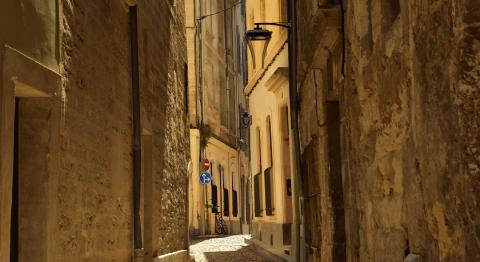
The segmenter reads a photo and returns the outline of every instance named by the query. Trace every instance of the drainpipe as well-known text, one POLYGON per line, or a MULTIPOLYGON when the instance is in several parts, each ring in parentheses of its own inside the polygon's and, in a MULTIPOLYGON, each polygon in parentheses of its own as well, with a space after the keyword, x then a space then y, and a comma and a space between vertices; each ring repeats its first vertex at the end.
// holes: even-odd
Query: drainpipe
POLYGON ((303 204, 303 191, 300 149, 300 144, 298 122, 298 108, 297 85, 297 27, 296 0, 289 0, 288 5, 288 14, 291 27, 289 29, 288 43, 289 61, 289 87, 290 99, 291 131, 293 138, 293 142, 292 155, 294 158, 293 164, 295 180, 295 191, 296 193, 294 197, 295 201, 295 257, 296 257, 295 261, 301 261, 304 244, 301 235, 302 212, 301 208, 303 204))
MULTIPOLYGON (((199 85, 200 107, 200 129, 203 128, 205 123, 204 118, 205 99, 204 90, 203 62, 204 60, 203 35, 203 25, 202 21, 204 4, 203 3, 204 0, 199 0, 199 13, 198 20, 196 17, 196 23, 198 23, 197 33, 198 49, 199 47, 198 54, 198 80, 197 84, 199 85)), ((204 234, 206 234, 209 230, 210 221, 208 209, 206 206, 208 203, 208 185, 205 185, 203 188, 205 196, 205 213, 204 234)), ((199 150, 200 150, 199 155, 200 157, 199 162, 206 158, 206 154, 205 150, 200 147, 199 150)), ((200 132, 200 141, 202 135, 200 132)))
POLYGON ((228 35, 227 28, 227 0, 223 0, 223 19, 224 45, 224 49, 225 71, 225 85, 227 98, 227 128, 230 132, 231 131, 230 126, 230 118, 231 110, 230 97, 231 93, 230 92, 231 90, 229 82, 229 65, 228 60, 227 33, 228 35))
MULTIPOLYGON (((203 65, 203 60, 204 56, 203 45, 203 26, 201 18, 203 17, 203 0, 199 0, 199 19, 195 18, 196 20, 197 21, 194 23, 198 23, 197 33, 198 49, 199 47, 198 56, 198 80, 200 100, 200 127, 203 127, 204 123, 204 88, 203 65)), ((201 151, 199 156, 203 157, 203 155, 201 151)))
POLYGON ((132 96, 133 139, 133 206, 134 228, 134 261, 143 261, 143 249, 140 216, 140 203, 141 169, 141 136, 140 113, 140 101, 139 78, 138 46, 137 17, 137 6, 129 6, 130 24, 131 64, 132 96))

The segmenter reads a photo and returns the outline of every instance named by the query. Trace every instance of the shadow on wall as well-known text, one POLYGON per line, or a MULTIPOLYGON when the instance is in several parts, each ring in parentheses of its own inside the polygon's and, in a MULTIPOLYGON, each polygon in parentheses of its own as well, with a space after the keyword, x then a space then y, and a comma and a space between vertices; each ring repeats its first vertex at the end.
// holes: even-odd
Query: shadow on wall
POLYGON ((11 45, 16 49, 20 50, 29 56, 49 67, 56 67, 56 60, 58 60, 58 51, 55 46, 58 39, 56 19, 56 8, 54 1, 48 0, 25 1, 11 0, 3 0, 0 12, 0 29, 1 43, 11 45))

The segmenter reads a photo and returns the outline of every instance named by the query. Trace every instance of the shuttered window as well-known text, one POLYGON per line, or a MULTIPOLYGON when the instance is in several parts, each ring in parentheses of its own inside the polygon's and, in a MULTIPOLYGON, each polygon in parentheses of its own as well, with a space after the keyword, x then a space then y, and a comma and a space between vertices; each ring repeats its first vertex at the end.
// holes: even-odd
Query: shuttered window
POLYGON ((230 212, 229 205, 229 190, 225 188, 223 190, 224 211, 224 216, 229 216, 229 210, 230 212))
POLYGON ((266 211, 266 215, 268 216, 272 216, 274 211, 272 195, 272 176, 271 172, 272 168, 270 167, 264 171, 265 185, 265 191, 266 211))
POLYGON ((212 187, 212 213, 218 213, 218 205, 217 190, 217 186, 213 184, 212 183, 211 189, 212 187))
POLYGON ((236 190, 233 190, 232 198, 233 216, 236 217, 238 216, 238 195, 236 190))
POLYGON ((257 132, 257 169, 258 173, 254 177, 254 202, 255 216, 257 217, 261 217, 262 215, 263 208, 262 195, 263 190, 262 189, 262 167, 261 146, 261 135, 260 128, 258 127, 256 128, 257 132))
POLYGON ((258 174, 254 176, 254 200, 255 216, 257 217, 261 217, 262 215, 261 205, 260 186, 261 186, 260 182, 261 174, 258 174))

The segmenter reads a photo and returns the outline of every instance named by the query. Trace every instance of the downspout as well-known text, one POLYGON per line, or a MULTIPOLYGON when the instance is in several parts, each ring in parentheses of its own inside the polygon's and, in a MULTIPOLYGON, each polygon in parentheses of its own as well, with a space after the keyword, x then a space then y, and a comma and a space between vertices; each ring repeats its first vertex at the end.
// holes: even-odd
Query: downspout
MULTIPOLYGON (((199 13, 198 20, 196 17, 196 24, 198 21, 198 29, 197 33, 198 45, 199 50, 198 53, 198 76, 199 80, 198 82, 199 86, 200 98, 200 127, 203 127, 204 123, 204 88, 203 65, 203 59, 204 55, 203 46, 203 26, 202 22, 203 10, 203 0, 199 0, 199 13)), ((201 151, 199 156, 203 157, 203 155, 201 151)))
MULTIPOLYGON (((230 117, 231 109, 230 98, 231 92, 230 94, 231 89, 229 83, 229 70, 227 44, 227 33, 228 35, 227 28, 227 0, 223 0, 223 23, 224 39, 224 43, 225 75, 225 79, 227 99, 228 103, 227 110, 227 127, 231 133, 230 124, 230 117)), ((222 167, 222 178, 221 201, 222 205, 221 212, 222 212, 221 216, 223 219, 224 213, 224 209, 227 203, 224 203, 225 197, 225 177, 229 175, 225 173, 222 167)), ((230 159, 227 160, 230 161, 230 159)))
MULTIPOLYGON (((235 138, 237 150, 237 179, 239 187, 237 189, 237 216, 239 219, 240 229, 240 233, 243 234, 242 217, 241 212, 238 212, 241 208, 242 204, 239 205, 239 202, 242 203, 241 190, 241 161, 240 157, 241 153, 241 144, 238 142, 241 137, 241 128, 239 112, 240 112, 240 104, 238 84, 238 76, 239 68, 237 68, 237 64, 234 65, 235 70, 234 75, 234 81, 235 103, 234 107, 235 111, 235 138)), ((237 7, 232 8, 232 28, 238 28, 237 7)), ((238 38, 238 34, 234 35, 232 31, 232 44, 235 39, 235 47, 237 47, 239 39, 238 38)), ((234 47, 234 56, 235 60, 239 58, 240 54, 237 53, 238 49, 234 47)), ((233 175, 232 177, 232 204, 233 202, 233 175)), ((233 204, 232 207, 233 210, 233 204)))
POLYGON ((293 166, 294 164, 295 188, 295 217, 295 261, 301 261, 301 255, 304 245, 301 236, 302 211, 301 208, 303 204, 303 190, 300 149, 300 143, 298 121, 298 111, 297 74, 297 27, 296 0, 289 0, 288 5, 288 15, 290 23, 288 42, 289 64, 289 82, 291 126, 291 131, 293 138, 292 156, 294 157, 293 166))
POLYGON ((223 17, 224 45, 224 49, 225 71, 225 80, 226 93, 227 97, 226 99, 228 104, 227 109, 227 128, 231 133, 230 125, 231 111, 231 107, 230 100, 231 90, 229 82, 229 63, 228 59, 227 34, 228 34, 227 29, 227 0, 223 0, 223 17))
MULTIPOLYGON (((203 0, 199 0, 199 17, 197 21, 198 23, 198 29, 197 33, 198 39, 198 49, 199 47, 198 56, 198 74, 199 80, 198 82, 200 94, 200 129, 203 129, 204 125, 204 109, 205 105, 204 90, 203 62, 204 60, 203 35, 203 26, 202 22, 203 12, 203 0)), ((208 185, 205 185, 203 188, 205 196, 205 218, 204 233, 206 234, 209 230, 210 225, 209 210, 207 207, 208 201, 208 185)), ((202 149, 200 145, 200 149, 199 156, 200 156, 199 163, 206 157, 205 149, 202 149)), ((211 168, 213 176, 213 163, 211 168)), ((200 136, 203 135, 200 132, 200 136)), ((202 138, 200 137, 200 142, 202 138)))
POLYGON ((143 261, 143 251, 142 236, 140 218, 140 210, 141 164, 141 135, 140 112, 140 101, 139 78, 138 46, 137 17, 137 6, 129 6, 130 22, 130 33, 131 55, 131 68, 132 90, 132 101, 133 135, 133 206, 134 228, 134 261, 143 261))

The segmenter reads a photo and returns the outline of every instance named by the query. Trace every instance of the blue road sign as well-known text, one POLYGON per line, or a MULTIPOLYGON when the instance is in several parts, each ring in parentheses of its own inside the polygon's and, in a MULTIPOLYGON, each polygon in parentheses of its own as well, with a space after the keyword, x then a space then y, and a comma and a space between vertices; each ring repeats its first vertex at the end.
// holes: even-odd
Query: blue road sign
POLYGON ((212 177, 210 173, 208 172, 203 172, 200 176, 200 183, 203 184, 207 184, 211 182, 212 181, 212 177))

